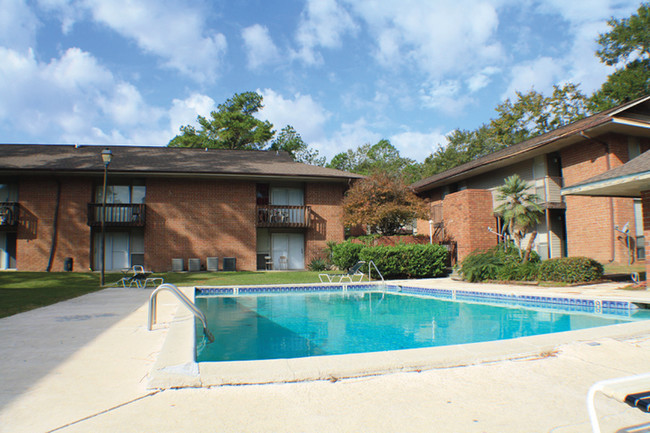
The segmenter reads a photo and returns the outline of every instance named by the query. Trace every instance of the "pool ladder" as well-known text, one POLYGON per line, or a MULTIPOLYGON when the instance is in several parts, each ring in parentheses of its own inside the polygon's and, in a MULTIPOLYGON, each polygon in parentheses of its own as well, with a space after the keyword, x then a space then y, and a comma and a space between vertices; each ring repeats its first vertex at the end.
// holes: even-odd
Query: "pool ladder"
POLYGON ((377 273, 381 279, 382 281, 382 285, 384 292, 386 289, 386 284, 383 276, 377 267, 375 263, 371 260, 369 261, 368 262, 368 277, 371 282, 371 264, 373 268, 374 267, 377 273))
POLYGON ((207 321, 204 314, 196 306, 196 305, 173 284, 165 283, 157 287, 152 293, 149 300, 148 321, 148 329, 150 332, 156 321, 157 300, 157 296, 160 291, 166 290, 174 294, 202 323, 204 334, 210 343, 214 342, 214 337, 209 330, 207 325, 207 321))

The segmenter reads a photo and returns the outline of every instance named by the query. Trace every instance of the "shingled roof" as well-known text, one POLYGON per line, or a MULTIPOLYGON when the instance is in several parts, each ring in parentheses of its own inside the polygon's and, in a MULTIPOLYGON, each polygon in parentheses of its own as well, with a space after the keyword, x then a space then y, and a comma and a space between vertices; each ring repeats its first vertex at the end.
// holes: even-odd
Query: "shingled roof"
POLYGON ((453 168, 416 182, 410 186, 417 192, 420 192, 469 177, 480 170, 486 171, 492 167, 496 168, 499 164, 504 165, 516 162, 517 158, 547 146, 554 145, 559 148, 564 144, 570 144, 582 134, 606 125, 616 123, 620 126, 624 125, 650 128, 647 114, 650 110, 650 95, 596 114, 544 134, 505 148, 462 165, 453 168))
POLYGON ((102 173, 104 168, 101 157, 102 149, 109 148, 113 155, 109 170, 112 174, 188 176, 225 177, 271 177, 338 180, 343 181, 360 178, 364 176, 337 170, 294 162, 287 152, 240 150, 180 148, 145 146, 93 146, 0 144, 0 173, 66 173, 70 174, 93 173, 102 173))

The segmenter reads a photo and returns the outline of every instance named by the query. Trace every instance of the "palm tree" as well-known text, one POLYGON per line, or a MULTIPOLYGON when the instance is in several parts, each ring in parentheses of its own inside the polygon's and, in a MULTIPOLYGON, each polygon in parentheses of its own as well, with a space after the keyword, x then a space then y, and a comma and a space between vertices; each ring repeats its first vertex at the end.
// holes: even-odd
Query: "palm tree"
POLYGON ((531 235, 523 259, 523 263, 528 260, 532 248, 533 242, 537 234, 535 228, 541 219, 544 213, 543 208, 538 204, 539 198, 536 194, 528 193, 527 191, 529 187, 526 181, 523 180, 516 174, 505 179, 503 185, 497 188, 498 195, 496 199, 502 203, 495 208, 495 213, 501 217, 507 232, 516 243, 521 253, 521 241, 530 230, 531 235))

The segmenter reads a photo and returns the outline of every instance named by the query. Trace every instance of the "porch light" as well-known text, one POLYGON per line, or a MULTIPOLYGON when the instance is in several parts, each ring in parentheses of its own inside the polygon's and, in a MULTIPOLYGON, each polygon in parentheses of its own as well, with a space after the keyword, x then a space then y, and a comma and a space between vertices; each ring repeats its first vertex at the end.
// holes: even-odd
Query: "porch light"
POLYGON ((110 149, 107 148, 102 151, 101 155, 105 168, 107 168, 110 163, 112 159, 112 153, 110 149))

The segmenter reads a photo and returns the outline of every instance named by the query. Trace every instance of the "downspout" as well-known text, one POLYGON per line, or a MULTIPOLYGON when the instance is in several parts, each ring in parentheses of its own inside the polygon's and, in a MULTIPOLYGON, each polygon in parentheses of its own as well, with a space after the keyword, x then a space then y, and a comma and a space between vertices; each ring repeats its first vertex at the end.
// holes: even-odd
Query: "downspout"
POLYGON ((56 194, 54 215, 53 219, 52 228, 52 235, 50 252, 47 267, 45 272, 50 272, 51 270, 54 255, 56 248, 57 242, 58 220, 60 200, 61 188, 61 181, 57 178, 56 183, 57 189, 56 194))
MULTIPOLYGON (((609 197, 608 202, 610 221, 611 226, 610 235, 610 262, 614 262, 615 258, 615 250, 616 240, 614 228, 615 224, 614 219, 614 210, 613 197, 609 197)), ((600 144, 604 145, 606 154, 606 168, 608 172, 611 169, 610 152, 610 145, 609 143, 592 138, 582 131, 581 130, 580 135, 587 139, 600 144)))

